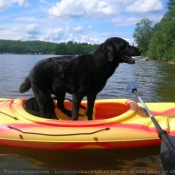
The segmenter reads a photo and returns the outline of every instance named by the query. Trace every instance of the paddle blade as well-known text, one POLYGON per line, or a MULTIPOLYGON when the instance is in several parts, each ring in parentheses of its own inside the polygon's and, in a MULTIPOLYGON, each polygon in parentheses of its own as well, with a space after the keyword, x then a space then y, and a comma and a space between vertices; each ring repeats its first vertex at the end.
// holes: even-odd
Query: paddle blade
POLYGON ((131 90, 136 89, 137 89, 138 85, 137 81, 132 81, 134 82, 130 82, 125 89, 126 92, 134 92, 131 90))
POLYGON ((171 151, 167 151, 161 154, 161 159, 163 167, 166 172, 167 175, 175 175, 175 158, 171 151))
MULTIPOLYGON (((167 148, 166 142, 162 142, 161 145, 161 153, 168 151, 169 151, 168 146, 167 148)), ((171 142, 172 145, 175 146, 175 136, 173 136, 167 135, 169 142, 171 142)), ((175 156, 175 150, 174 152, 175 149, 172 150, 174 154, 174 158, 175 156)))
MULTIPOLYGON (((167 147, 163 141, 162 140, 161 147, 161 159, 164 169, 165 171, 166 169, 166 174, 168 175, 172 174, 170 175, 175 175, 175 157, 173 153, 172 155, 172 153, 167 147)), ((169 139, 174 146, 175 144, 175 136, 169 136, 168 135, 169 139)))

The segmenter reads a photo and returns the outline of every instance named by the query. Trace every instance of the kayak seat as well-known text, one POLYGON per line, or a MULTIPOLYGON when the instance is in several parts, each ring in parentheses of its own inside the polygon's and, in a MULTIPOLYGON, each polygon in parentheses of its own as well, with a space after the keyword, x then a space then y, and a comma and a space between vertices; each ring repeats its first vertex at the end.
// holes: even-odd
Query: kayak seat
POLYGON ((35 98, 36 97, 31 97, 33 98, 29 98, 24 104, 24 109, 29 113, 36 116, 41 117, 42 117, 40 114, 39 107, 37 102, 35 98))
MULTIPOLYGON (((27 99, 23 106, 24 106, 25 111, 28 112, 28 113, 38 117, 42 117, 40 113, 39 106, 35 98, 36 97, 32 97, 32 98, 27 99)), ((82 108, 84 113, 85 114, 80 114, 78 115, 84 117, 86 113, 86 107, 85 107, 82 105, 80 105, 80 108, 82 108)), ((65 118, 65 117, 62 116, 61 115, 63 113, 57 112, 60 114, 59 118, 61 119, 65 119, 65 118)), ((70 103, 71 101, 70 105, 71 104, 73 103, 71 102, 73 101, 67 98, 65 100, 69 101, 70 103)), ((63 115, 67 117, 66 118, 67 119, 67 118, 69 119, 71 118, 66 115, 65 114, 63 115)), ((54 100, 55 100, 54 96, 53 99, 54 100)), ((58 107, 57 110, 59 110, 58 107)), ((56 105, 55 103, 54 105, 56 105)))

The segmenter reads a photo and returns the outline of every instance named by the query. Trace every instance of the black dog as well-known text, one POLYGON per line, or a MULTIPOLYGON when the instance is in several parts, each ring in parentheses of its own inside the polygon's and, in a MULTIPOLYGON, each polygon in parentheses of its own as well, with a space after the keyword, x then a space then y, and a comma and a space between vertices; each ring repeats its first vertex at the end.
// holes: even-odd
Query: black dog
POLYGON ((71 117, 72 115, 72 120, 78 120, 79 108, 81 101, 84 96, 87 96, 87 112, 88 120, 92 120, 92 116, 94 104, 96 97, 97 93, 101 91, 105 85, 109 77, 112 75, 119 64, 124 62, 129 64, 133 64, 136 62, 130 56, 138 56, 142 53, 137 48, 129 45, 129 43, 120 38, 114 37, 108 39, 103 43, 98 46, 92 53, 80 55, 81 56, 65 56, 49 58, 40 61, 34 66, 29 75, 21 85, 20 88, 20 93, 27 92, 31 87, 38 103, 41 115, 46 118, 56 118, 54 111, 54 107, 52 98, 51 94, 55 95, 57 99, 57 105, 60 110, 64 113, 71 117), (64 100, 66 92, 67 92, 73 95, 73 103, 72 112, 64 108, 64 100))

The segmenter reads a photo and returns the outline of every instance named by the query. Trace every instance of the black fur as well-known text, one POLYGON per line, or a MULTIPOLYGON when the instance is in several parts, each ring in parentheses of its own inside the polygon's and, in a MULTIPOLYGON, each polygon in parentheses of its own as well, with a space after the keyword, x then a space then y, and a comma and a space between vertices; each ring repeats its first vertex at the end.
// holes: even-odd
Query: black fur
POLYGON ((51 94, 55 95, 58 101, 57 105, 60 110, 72 118, 72 120, 78 120, 79 108, 81 101, 84 96, 87 96, 87 112, 88 120, 92 120, 93 108, 97 93, 101 91, 105 85, 109 77, 112 75, 119 64, 124 62, 129 64, 133 64, 135 63, 131 56, 138 56, 142 53, 137 48, 129 45, 129 43, 120 38, 114 37, 108 39, 103 43, 98 46, 92 53, 80 55, 81 56, 65 56, 49 58, 40 61, 34 66, 29 75, 21 85, 20 90, 21 93, 25 92, 31 88, 32 88, 40 109, 41 116, 48 118, 56 118, 54 111, 54 107, 52 97, 51 99, 51 94), (64 100, 66 92, 73 95, 73 103, 72 112, 64 108, 64 100))

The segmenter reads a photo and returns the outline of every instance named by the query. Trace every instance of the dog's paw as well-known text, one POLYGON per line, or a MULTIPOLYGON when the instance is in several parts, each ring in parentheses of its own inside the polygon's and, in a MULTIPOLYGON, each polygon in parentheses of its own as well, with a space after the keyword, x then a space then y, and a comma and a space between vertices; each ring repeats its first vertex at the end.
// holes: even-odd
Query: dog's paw
POLYGON ((52 115, 51 119, 59 120, 59 119, 56 115, 52 115))

